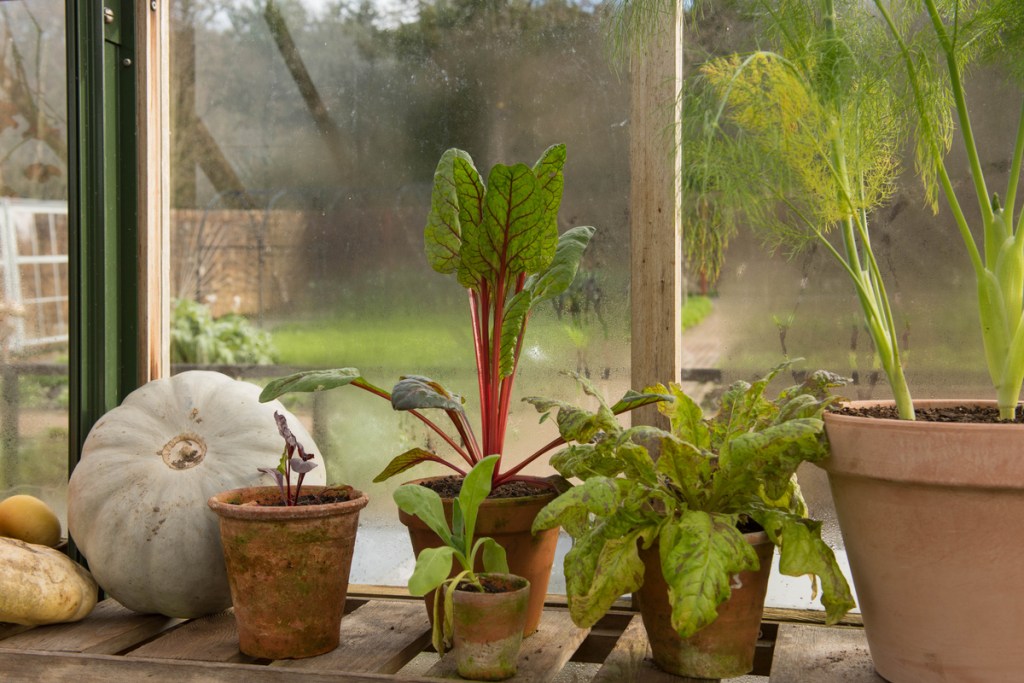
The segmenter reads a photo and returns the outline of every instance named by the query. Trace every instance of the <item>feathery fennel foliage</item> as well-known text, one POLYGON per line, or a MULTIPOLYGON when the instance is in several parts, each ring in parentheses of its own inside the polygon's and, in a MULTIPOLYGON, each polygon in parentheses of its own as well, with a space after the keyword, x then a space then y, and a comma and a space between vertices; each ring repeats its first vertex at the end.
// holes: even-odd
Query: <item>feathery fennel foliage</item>
POLYGON ((891 52, 877 47, 885 42, 884 27, 868 17, 859 2, 752 2, 770 45, 753 52, 709 59, 688 81, 684 95, 691 118, 685 122, 689 201, 711 198, 721 207, 719 231, 732 231, 745 224, 758 231, 771 247, 796 252, 816 241, 849 276, 857 294, 868 329, 899 406, 901 416, 912 420, 913 408, 902 365, 895 322, 871 243, 871 214, 891 198, 900 169, 901 149, 907 133, 905 102, 893 88, 891 52), (836 4, 842 4, 842 24, 836 19, 836 4))
MULTIPOLYGON (((757 27, 756 50, 710 58, 687 78, 683 92, 684 213, 687 257, 714 276, 720 264, 725 243, 741 225, 757 229, 771 247, 795 252, 816 241, 852 279, 871 336, 903 417, 914 418, 891 309, 872 249, 870 216, 890 199, 898 179, 904 144, 914 141, 913 162, 933 210, 938 211, 943 200, 953 217, 976 276, 979 319, 988 367, 1003 419, 1013 418, 1024 382, 1024 212, 1017 194, 1024 161, 1024 93, 1007 89, 1021 116, 1015 130, 1005 130, 1009 175, 1001 196, 989 187, 993 171, 1002 173, 1002 164, 981 164, 965 81, 975 64, 995 61, 1018 86, 1024 79, 1024 3, 1019 0, 871 0, 715 0, 715 4, 739 8, 757 27), (961 188, 952 183, 948 163, 954 139, 960 139, 972 179, 961 188)), ((621 44, 643 45, 634 32, 666 11, 665 0, 623 0, 618 9, 629 16, 618 23, 621 44)), ((699 26, 699 9, 713 0, 697 0, 691 13, 699 26)))

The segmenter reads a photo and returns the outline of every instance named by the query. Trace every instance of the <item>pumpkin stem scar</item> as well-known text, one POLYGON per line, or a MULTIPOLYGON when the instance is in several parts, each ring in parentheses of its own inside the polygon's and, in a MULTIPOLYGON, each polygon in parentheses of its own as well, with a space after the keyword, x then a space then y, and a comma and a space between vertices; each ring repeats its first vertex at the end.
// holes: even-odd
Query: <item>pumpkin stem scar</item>
POLYGON ((170 469, 183 470, 191 468, 201 463, 205 456, 207 449, 206 443, 202 437, 193 433, 182 433, 171 439, 163 448, 160 453, 165 463, 170 469))

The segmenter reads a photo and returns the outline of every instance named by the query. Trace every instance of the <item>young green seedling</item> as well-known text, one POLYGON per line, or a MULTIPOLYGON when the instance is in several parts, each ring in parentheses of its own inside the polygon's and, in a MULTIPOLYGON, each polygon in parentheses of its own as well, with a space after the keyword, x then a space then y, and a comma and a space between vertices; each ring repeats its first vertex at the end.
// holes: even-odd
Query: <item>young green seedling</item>
POLYGON ((445 516, 441 499, 437 493, 423 486, 410 484, 399 487, 393 494, 394 500, 401 510, 422 520, 440 537, 444 544, 440 547, 423 549, 418 556, 414 571, 408 582, 408 589, 412 595, 423 596, 434 590, 441 589, 435 598, 432 640, 435 648, 440 655, 450 646, 452 633, 453 593, 461 585, 467 585, 478 591, 483 591, 479 576, 474 570, 477 557, 481 556, 484 572, 509 573, 505 550, 490 537, 474 538, 475 528, 480 506, 490 493, 493 473, 499 458, 493 454, 481 460, 466 475, 459 495, 453 502, 453 520, 450 528, 445 516), (462 569, 457 575, 451 576, 453 561, 462 569), (444 604, 443 619, 439 613, 444 604))

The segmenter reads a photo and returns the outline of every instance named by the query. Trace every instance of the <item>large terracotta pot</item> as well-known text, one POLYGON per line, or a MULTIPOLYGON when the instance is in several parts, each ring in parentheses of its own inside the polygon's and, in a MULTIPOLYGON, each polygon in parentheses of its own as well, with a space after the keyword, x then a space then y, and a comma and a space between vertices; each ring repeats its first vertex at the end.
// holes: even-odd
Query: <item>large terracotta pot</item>
MULTIPOLYGON (((364 493, 350 489, 348 502, 286 507, 269 505, 281 499, 278 487, 250 487, 220 493, 209 500, 209 506, 220 518, 221 538, 239 636, 240 651, 253 657, 273 659, 310 657, 336 649, 340 640, 340 628, 360 511, 369 501, 364 493), (246 505, 250 500, 268 505, 246 505)), ((314 492, 325 487, 305 486, 302 491, 314 492)))
MULTIPOLYGON (((828 475, 863 618, 871 655, 878 673, 894 683, 997 682, 1020 680, 1024 667, 1024 649, 1019 641, 1024 631, 1024 545, 1018 540, 1019 525, 1024 516, 1024 426, 938 423, 879 419, 827 414, 825 420, 832 456, 821 463, 828 475)), ((963 405, 953 401, 915 402, 916 407, 963 405)))
POLYGON ((453 593, 453 651, 459 675, 471 680, 497 681, 512 677, 517 671, 518 656, 525 624, 530 591, 529 582, 522 577, 513 575, 480 573, 480 579, 501 590, 497 592, 477 592, 457 590, 453 593))
POLYGON ((760 567, 757 571, 741 572, 738 577, 739 588, 733 588, 730 598, 719 606, 717 619, 689 638, 681 638, 671 624, 671 607, 668 597, 668 587, 663 576, 657 542, 647 549, 640 548, 640 555, 645 567, 643 584, 637 594, 641 614, 651 647, 653 659, 661 669, 677 675, 695 678, 716 679, 745 675, 752 670, 772 561, 774 546, 763 531, 745 534, 758 556, 760 567))
MULTIPOLYGON (((553 487, 550 493, 527 497, 486 499, 480 507, 475 532, 477 538, 489 536, 505 548, 510 572, 526 579, 530 584, 530 594, 524 635, 529 635, 536 631, 542 614, 555 554, 559 531, 557 527, 532 535, 531 530, 534 519, 541 509, 558 495, 553 487)), ((423 549, 441 546, 440 538, 418 518, 399 511, 399 519, 408 528, 414 552, 417 557, 423 549)), ((452 499, 442 499, 447 520, 452 523, 452 499)), ((428 613, 432 620, 433 592, 425 597, 428 613)), ((476 571, 483 571, 479 561, 476 571)), ((409 483, 417 484, 425 480, 421 479, 409 483)))

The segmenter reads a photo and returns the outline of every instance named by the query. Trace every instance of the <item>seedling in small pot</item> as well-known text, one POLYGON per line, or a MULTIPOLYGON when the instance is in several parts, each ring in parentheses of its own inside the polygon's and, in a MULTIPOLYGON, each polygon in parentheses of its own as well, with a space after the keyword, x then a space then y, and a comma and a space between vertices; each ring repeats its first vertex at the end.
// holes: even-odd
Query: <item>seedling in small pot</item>
POLYGON ((435 599, 432 639, 437 653, 442 654, 452 645, 453 593, 460 586, 481 592, 485 591, 479 576, 474 570, 477 556, 481 557, 485 572, 509 574, 505 550, 490 537, 474 538, 475 527, 480 506, 490 493, 493 473, 499 459, 495 454, 480 461, 466 475, 459 496, 453 502, 453 520, 450 528, 445 516, 442 501, 437 493, 421 485, 409 484, 399 487, 393 494, 394 500, 401 510, 422 520, 440 537, 445 545, 421 551, 407 586, 413 596, 424 596, 440 587, 442 599, 435 599), (453 560, 463 569, 458 574, 450 578, 453 560), (443 619, 439 614, 442 601, 444 606, 443 619))
POLYGON ((271 475, 275 480, 280 490, 283 504, 287 506, 297 506, 302 485, 306 474, 318 466, 313 460, 315 454, 306 452, 289 428, 285 417, 276 411, 274 414, 280 434, 285 439, 285 444, 278 467, 274 468, 260 467, 258 471, 271 475), (293 490, 291 481, 293 472, 297 474, 297 481, 293 490))

